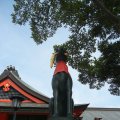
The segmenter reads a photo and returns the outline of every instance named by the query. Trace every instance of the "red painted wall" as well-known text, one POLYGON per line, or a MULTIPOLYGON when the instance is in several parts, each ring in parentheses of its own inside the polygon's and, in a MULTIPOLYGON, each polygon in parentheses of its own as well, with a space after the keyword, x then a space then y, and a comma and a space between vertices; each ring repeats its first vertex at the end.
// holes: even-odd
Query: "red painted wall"
POLYGON ((0 113, 0 120, 8 120, 8 113, 0 113))

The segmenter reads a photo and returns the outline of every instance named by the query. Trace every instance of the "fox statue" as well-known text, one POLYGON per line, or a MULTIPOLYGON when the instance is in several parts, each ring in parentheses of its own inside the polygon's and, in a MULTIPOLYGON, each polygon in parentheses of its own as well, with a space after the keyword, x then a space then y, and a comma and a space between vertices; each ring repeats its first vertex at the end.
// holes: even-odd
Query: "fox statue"
POLYGON ((55 65, 55 69, 54 74, 52 80, 53 97, 52 99, 51 97, 50 105, 50 109, 53 116, 64 117, 72 116, 73 107, 74 105, 73 106, 72 93, 72 85, 73 85, 71 77, 68 70, 68 66, 66 65, 67 63, 68 54, 66 50, 62 47, 60 47, 56 49, 55 53, 53 53, 51 58, 50 65, 51 69, 52 68, 54 64, 55 65))

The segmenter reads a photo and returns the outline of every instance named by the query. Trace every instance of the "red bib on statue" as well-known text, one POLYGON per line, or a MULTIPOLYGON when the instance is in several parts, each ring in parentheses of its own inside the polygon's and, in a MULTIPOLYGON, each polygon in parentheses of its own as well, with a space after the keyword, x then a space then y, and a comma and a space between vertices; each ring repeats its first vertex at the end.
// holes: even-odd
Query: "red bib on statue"
POLYGON ((67 65, 66 64, 64 61, 59 61, 56 66, 56 68, 54 72, 54 75, 58 73, 59 72, 65 72, 69 74, 67 65))

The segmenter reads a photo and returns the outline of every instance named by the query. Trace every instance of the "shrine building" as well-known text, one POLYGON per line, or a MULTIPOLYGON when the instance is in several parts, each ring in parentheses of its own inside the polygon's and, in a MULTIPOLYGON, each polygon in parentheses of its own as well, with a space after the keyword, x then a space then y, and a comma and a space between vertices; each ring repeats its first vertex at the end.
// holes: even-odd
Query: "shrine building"
MULTIPOLYGON (((20 77, 17 70, 13 67, 11 66, 6 69, 3 72, 0 76, 0 120, 44 120, 49 120, 50 115, 49 104, 50 98, 45 95, 34 89, 29 85, 24 82, 20 77), (16 114, 16 118, 14 119, 14 117, 16 114)), ((86 107, 90 104, 76 104, 75 106, 74 104, 73 119, 74 120, 119 120, 120 118, 120 108, 102 108, 86 107)))
MULTIPOLYGON (((24 82, 20 77, 17 70, 13 67, 11 66, 9 67, 3 71, 3 72, 0 76, 0 120, 13 120, 14 112, 16 115, 16 120, 47 120, 50 116, 49 108, 49 104, 50 98, 43 94, 39 92, 34 89, 29 85, 24 82), (21 100, 20 103, 17 103, 18 100, 21 100), (13 105, 19 105, 17 108, 13 105)), ((84 111, 87 108, 88 104, 80 104, 78 105, 74 105, 73 118, 76 119, 82 119, 81 115, 84 111)))

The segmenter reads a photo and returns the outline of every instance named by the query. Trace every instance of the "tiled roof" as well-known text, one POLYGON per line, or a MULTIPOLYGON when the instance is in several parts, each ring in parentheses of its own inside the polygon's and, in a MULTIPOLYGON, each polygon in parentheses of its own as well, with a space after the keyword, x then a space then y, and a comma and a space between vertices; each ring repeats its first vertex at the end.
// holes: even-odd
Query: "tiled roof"
POLYGON ((81 116, 84 118, 81 120, 95 120, 95 118, 103 118, 100 120, 119 120, 120 118, 120 108, 87 108, 83 114, 81 116))
POLYGON ((4 70, 4 71, 0 76, 0 81, 1 81, 7 78, 10 78, 11 80, 12 81, 17 85, 28 93, 38 98, 39 99, 43 100, 45 103, 49 103, 49 98, 45 95, 36 90, 22 80, 21 79, 17 71, 16 69, 15 71, 15 67, 9 66, 11 67, 6 67, 8 68, 4 70))

